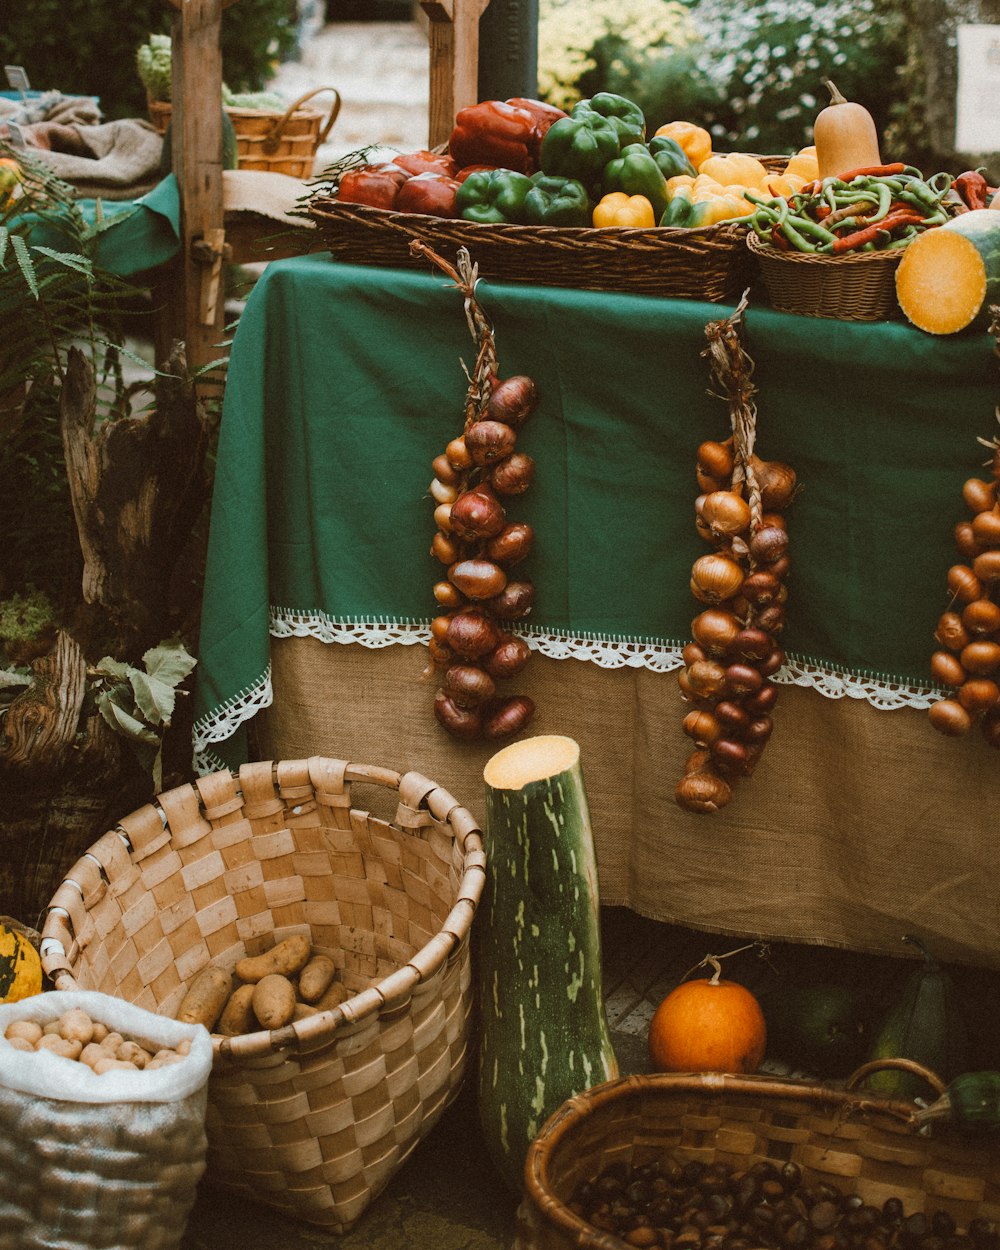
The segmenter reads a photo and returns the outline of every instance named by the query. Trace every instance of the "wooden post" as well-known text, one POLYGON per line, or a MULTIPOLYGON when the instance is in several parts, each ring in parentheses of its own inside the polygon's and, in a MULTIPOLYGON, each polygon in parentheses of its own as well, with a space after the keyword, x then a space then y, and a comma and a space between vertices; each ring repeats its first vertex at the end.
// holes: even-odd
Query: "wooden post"
POLYGON ((224 305, 219 278, 226 254, 223 215, 222 67, 220 45, 221 13, 234 0, 169 0, 176 8, 172 33, 172 164, 181 192, 181 269, 187 366, 195 370, 221 355, 220 343, 224 333, 224 305))
POLYGON ((432 148, 448 142, 458 110, 478 102, 478 72, 479 20, 491 0, 420 0, 429 20, 430 70, 429 93, 429 131, 428 146, 432 148))

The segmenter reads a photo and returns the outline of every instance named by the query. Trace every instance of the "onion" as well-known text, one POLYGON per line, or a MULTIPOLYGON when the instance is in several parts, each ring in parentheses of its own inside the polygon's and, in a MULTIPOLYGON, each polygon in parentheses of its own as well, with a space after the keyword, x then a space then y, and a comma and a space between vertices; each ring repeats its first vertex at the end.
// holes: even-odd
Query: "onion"
POLYGON ((457 485, 449 484, 442 482, 439 478, 434 478, 430 484, 429 489, 430 494, 437 504, 453 503, 457 498, 459 493, 459 489, 457 485))
POLYGON ((461 481, 462 473, 452 465, 444 453, 434 458, 432 468, 436 479, 450 485, 458 485, 461 481))
POLYGON ((690 812, 698 814, 711 814, 723 807, 731 800, 732 792, 728 783, 713 770, 708 767, 687 774, 680 780, 675 789, 675 800, 679 806, 690 812))
POLYGON ((500 631, 493 621, 484 613, 476 609, 466 609, 456 613, 451 619, 446 635, 447 643, 457 655, 467 659, 477 659, 493 651, 500 641, 500 631))
POLYGON ((466 469, 472 466, 473 461, 465 442, 464 436, 459 436, 449 442, 446 448, 445 455, 450 464, 457 469, 466 469))
POLYGON ((685 645, 681 653, 684 663, 689 666, 697 660, 702 660, 706 658, 706 652, 696 643, 692 642, 685 645))
POLYGON ((764 715, 751 721, 746 728, 743 736, 745 741, 752 744, 764 744, 769 738, 773 730, 773 721, 770 716, 764 715))
POLYGON ((965 560, 970 561, 980 554, 981 548, 976 536, 971 522, 963 521, 955 525, 953 533, 956 548, 958 552, 965 560))
POLYGON ((996 483, 986 481, 974 477, 967 480, 964 484, 962 490, 963 501, 971 513, 976 514, 993 508, 997 501, 996 494, 996 483))
POLYGON ((510 425, 498 421, 484 420, 473 423, 465 433, 465 442, 474 463, 480 466, 492 465, 513 453, 516 440, 516 432, 510 425))
POLYGON ((495 681, 484 669, 472 664, 451 665, 444 675, 443 690, 459 708, 474 707, 495 696, 495 681))
POLYGON ((739 695, 751 695, 761 688, 763 681, 761 673, 752 665, 743 663, 736 663, 728 666, 726 670, 726 689, 729 693, 739 695))
POLYGON ((732 491, 720 490, 706 495, 701 507, 701 518, 716 536, 732 536, 744 533, 750 525, 750 505, 738 494, 732 491))
POLYGON ((796 474, 789 465, 776 461, 763 461, 753 454, 749 460, 761 494, 761 503, 764 510, 783 510, 791 502, 796 490, 796 474))
POLYGON ((740 736, 749 724, 751 717, 739 702, 731 700, 722 700, 715 706, 714 713, 720 724, 729 735, 740 736))
POLYGON ((498 493, 506 496, 523 494, 530 486, 534 478, 535 462, 528 454, 515 452, 494 464, 489 480, 498 493))
POLYGON ((489 419, 504 423, 517 430, 535 410, 540 400, 536 384, 530 377, 523 375, 514 375, 494 385, 488 404, 487 413, 489 419))
POLYGON ((480 736, 482 729, 481 713, 475 708, 461 708, 443 691, 439 690, 435 696, 434 709, 437 719, 448 732, 459 738, 470 739, 480 736))
POLYGON ((502 592, 507 583, 507 575, 500 566, 489 560, 478 558, 460 560, 448 569, 448 580, 469 598, 477 601, 491 599, 502 592))
POLYGON ((981 722, 981 731, 984 739, 988 745, 994 748, 1000 748, 1000 711, 994 709, 986 713, 981 722))
POLYGON ((969 713, 956 699, 948 698, 938 701, 929 708, 928 715, 932 726, 940 732, 948 736, 960 736, 966 734, 972 726, 972 718, 969 713))
POLYGON ((436 524, 441 531, 448 533, 451 531, 451 525, 450 516, 452 507, 452 503, 442 503, 437 506, 434 511, 434 519, 436 524))
POLYGON ((532 582, 525 579, 508 582, 501 592, 488 600, 486 606, 499 620, 512 620, 519 619, 530 612, 534 604, 535 590, 532 582))
POLYGON ((683 731, 694 740, 697 745, 703 747, 708 746, 720 736, 722 731, 717 719, 713 714, 707 711, 696 710, 688 713, 682 723, 683 731))
POLYGON ((755 717, 770 713, 778 699, 779 687, 772 682, 765 679, 763 683, 758 690, 745 696, 743 700, 743 706, 751 715, 755 717))
POLYGON ((731 447, 724 443, 709 440, 702 443, 697 450, 697 466, 700 471, 717 479, 724 481, 731 478, 734 466, 734 459, 731 447))
POLYGON ((765 630, 773 636, 781 632, 784 627, 784 609, 779 603, 772 603, 756 612, 754 618, 755 624, 760 628, 765 630))
POLYGON ((531 526, 522 522, 515 522, 507 525, 487 543, 482 552, 484 557, 508 568, 518 563, 529 555, 533 549, 534 541, 534 532, 531 526))
POLYGON ((509 736, 522 730, 534 714, 535 705, 532 699, 526 696, 510 696, 488 709, 484 715, 482 728, 484 736, 489 739, 496 739, 509 736))
POLYGON ((776 526, 762 526, 751 537, 749 541, 750 554, 755 563, 762 565, 768 565, 786 554, 789 541, 787 531, 776 526))
POLYGON ((743 582, 743 571, 738 563, 723 554, 716 553, 702 556, 696 559, 692 568, 691 588, 696 598, 706 603, 715 604, 730 599, 739 592, 743 582))
POLYGON ((433 618, 430 629, 432 638, 439 642, 444 642, 448 628, 452 619, 450 614, 441 614, 433 618))
POLYGON ((765 677, 770 677, 782 667, 785 661, 785 653, 782 648, 775 646, 756 666, 761 675, 765 677))
POLYGON ((463 492, 452 504, 449 518, 452 531, 462 538, 469 540, 490 538, 501 532, 506 522, 506 516, 502 505, 492 494, 476 489, 463 492))
POLYGON ((934 637, 939 644, 951 651, 958 652, 971 641, 970 635, 964 624, 962 616, 955 612, 950 611, 944 613, 939 619, 934 637))
POLYGON ((448 609, 455 609, 463 607, 467 601, 465 597, 455 585, 449 581, 442 580, 436 583, 433 588, 433 594, 436 601, 441 607, 448 609))
POLYGON ((686 670, 689 688, 698 697, 714 697, 721 694, 725 684, 726 670, 722 665, 714 661, 705 659, 697 661, 686 670))
POLYGON ((513 635, 505 634, 497 646, 483 661, 484 668, 493 678, 500 679, 510 678, 522 670, 530 659, 530 650, 525 640, 513 635))
POLYGON ((461 554, 458 542, 449 535, 440 530, 435 533, 429 553, 443 564, 449 565, 455 562, 461 554))
POLYGON ((968 673, 980 676, 988 676, 993 674, 1000 665, 1000 644, 989 640, 974 640, 960 651, 960 664, 968 673))
POLYGON ((747 660, 756 661, 762 660, 771 653, 773 644, 770 636, 765 630, 751 626, 743 629, 739 632, 733 644, 732 653, 747 660))
POLYGON ((996 506, 976 514, 971 523, 973 535, 977 543, 982 547, 994 548, 1000 545, 1000 508, 996 506))
POLYGON ((740 592, 749 603, 763 606, 771 603, 776 599, 780 586, 780 580, 771 572, 766 570, 758 569, 750 573, 744 580, 740 592))
POLYGON ((973 569, 961 564, 955 564, 949 569, 947 575, 947 585, 950 592, 957 601, 964 604, 982 597, 984 592, 983 584, 973 569))
POLYGON ((957 691, 957 699, 963 707, 972 714, 976 715, 994 709, 1000 702, 1000 686, 991 679, 983 677, 968 679, 957 691))
POLYGON ((717 608, 710 608, 695 617, 691 626, 693 638, 710 657, 724 656, 732 645, 741 628, 738 618, 730 612, 717 608))
POLYGON ((714 763, 723 771, 729 773, 744 773, 748 764, 749 754, 745 744, 730 738, 721 737, 711 744, 711 755, 714 763))
POLYGON ((972 634, 979 636, 988 635, 1000 630, 1000 606, 990 599, 984 598, 972 602, 965 607, 961 615, 960 624, 972 634))
MULTIPOLYGON (((987 550, 976 556, 973 561, 972 570, 974 579, 979 579, 983 582, 990 583, 1000 580, 1000 550, 987 550)), ((968 602, 974 599, 982 597, 981 594, 973 594, 970 587, 970 598, 963 601, 968 602)))

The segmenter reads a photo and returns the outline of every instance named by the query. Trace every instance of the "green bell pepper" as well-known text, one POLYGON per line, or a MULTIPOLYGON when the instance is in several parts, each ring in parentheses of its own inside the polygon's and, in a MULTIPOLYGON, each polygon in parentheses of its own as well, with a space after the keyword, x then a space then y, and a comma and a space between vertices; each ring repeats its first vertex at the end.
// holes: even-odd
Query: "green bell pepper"
POLYGON ((547 174, 575 179, 588 186, 597 181, 606 165, 620 154, 619 132, 610 121, 594 111, 557 120, 546 133, 540 149, 540 163, 542 171, 547 174))
POLYGON ((622 96, 608 92, 600 92, 590 98, 579 101, 572 109, 571 116, 576 117, 591 112, 607 118, 618 131, 620 142, 624 145, 645 140, 646 128, 645 116, 641 108, 634 102, 622 96))
POLYGON ((653 136, 647 145, 650 152, 666 179, 681 175, 696 176, 697 172, 684 150, 678 142, 668 136, 653 136))
POLYGON ((529 224, 559 226, 589 226, 591 222, 591 202, 586 189, 578 180, 538 172, 530 178, 534 185, 525 198, 526 219, 529 224))
POLYGON ((489 224, 504 223, 525 224, 525 200, 533 185, 530 176, 514 171, 500 168, 473 172, 461 183, 456 194, 455 208, 457 216, 469 221, 489 224))
POLYGON ((694 206, 688 195, 677 193, 671 197, 664 212, 659 219, 658 224, 665 227, 690 227, 694 206))
POLYGON ((656 161, 643 143, 633 143, 623 148, 620 156, 609 162, 601 174, 601 188, 603 193, 622 191, 630 195, 641 195, 647 198, 652 206, 655 219, 659 220, 667 206, 666 180, 656 161))

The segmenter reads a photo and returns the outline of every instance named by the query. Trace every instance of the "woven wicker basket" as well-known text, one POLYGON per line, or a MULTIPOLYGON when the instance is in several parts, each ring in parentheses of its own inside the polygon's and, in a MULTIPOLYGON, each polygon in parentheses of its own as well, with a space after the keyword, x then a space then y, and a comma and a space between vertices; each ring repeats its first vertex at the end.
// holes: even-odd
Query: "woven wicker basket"
MULTIPOLYGON (((316 152, 328 135, 340 111, 342 98, 335 88, 321 87, 302 95, 285 110, 226 108, 236 136, 238 169, 282 173, 300 179, 307 179, 313 176, 316 152), (333 101, 327 114, 314 107, 306 108, 307 102, 322 92, 333 92, 333 101)), ((151 121, 159 132, 165 134, 171 118, 171 104, 148 99, 147 103, 151 121)))
POLYGON ((743 288, 750 269, 744 244, 746 226, 733 221, 699 229, 531 226, 481 223, 398 212, 316 196, 308 208, 334 258, 348 263, 426 268, 426 261, 409 255, 410 240, 418 239, 454 261, 458 248, 465 245, 484 278, 597 290, 620 291, 717 302, 735 298, 743 288))
POLYGON ((865 321, 885 320, 900 315, 895 293, 894 275, 904 249, 854 253, 836 257, 803 252, 786 252, 763 244, 754 231, 748 231, 745 243, 756 260, 771 303, 776 309, 808 316, 865 321))
POLYGON ((82 856, 52 899, 42 932, 43 965, 58 989, 96 989, 172 1016, 193 976, 209 963, 230 969, 243 954, 256 954, 292 934, 309 934, 315 949, 331 954, 353 996, 339 1007, 275 1030, 234 1037, 213 1036, 214 1060, 207 1115, 209 1179, 307 1222, 342 1233, 351 1227, 458 1093, 467 1060, 471 1003, 469 933, 484 882, 485 862, 480 832, 471 814, 443 789, 420 775, 314 757, 307 760, 252 764, 172 790, 125 818, 82 856), (352 783, 399 790, 392 822, 352 807, 352 783))
MULTIPOLYGON (((630 1077, 600 1085, 567 1101, 548 1121, 528 1150, 515 1250, 625 1250, 625 1242, 584 1222, 566 1204, 576 1185, 616 1162, 631 1166, 672 1158, 680 1161, 721 1162, 739 1171, 762 1159, 797 1162, 807 1185, 825 1181, 878 1207, 893 1194, 901 1199, 907 1214, 946 1209, 964 1229, 973 1217, 1000 1220, 1000 1136, 964 1136, 937 1122, 931 1135, 917 1134, 911 1120, 915 1107, 852 1088, 880 1063, 860 1068, 842 1090, 804 1082, 763 1077, 661 1074, 630 1077)), ((921 1072, 940 1090, 938 1078, 906 1061, 888 1063, 921 1072)))

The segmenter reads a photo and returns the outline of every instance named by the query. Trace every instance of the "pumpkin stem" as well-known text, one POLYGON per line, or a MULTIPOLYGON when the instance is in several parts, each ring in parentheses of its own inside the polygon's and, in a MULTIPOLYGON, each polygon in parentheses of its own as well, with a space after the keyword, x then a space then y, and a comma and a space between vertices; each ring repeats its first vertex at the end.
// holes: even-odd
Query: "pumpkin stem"
POLYGON ((836 105, 848 103, 847 99, 843 96, 830 79, 822 79, 824 85, 829 89, 831 96, 831 103, 836 105))
POLYGON ((719 961, 763 944, 752 942, 720 955, 709 954, 685 973, 681 980, 685 980, 692 973, 702 967, 710 966, 715 970, 709 984, 718 984, 721 973, 721 966, 719 961))

